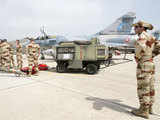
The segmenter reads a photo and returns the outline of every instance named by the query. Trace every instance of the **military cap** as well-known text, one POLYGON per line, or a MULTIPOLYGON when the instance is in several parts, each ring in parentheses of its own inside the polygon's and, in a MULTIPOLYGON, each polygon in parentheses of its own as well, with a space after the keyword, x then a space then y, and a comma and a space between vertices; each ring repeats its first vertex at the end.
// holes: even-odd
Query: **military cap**
POLYGON ((143 27, 149 30, 152 30, 153 29, 153 25, 149 23, 143 21, 139 21, 131 26, 134 26, 132 27, 138 26, 143 27))

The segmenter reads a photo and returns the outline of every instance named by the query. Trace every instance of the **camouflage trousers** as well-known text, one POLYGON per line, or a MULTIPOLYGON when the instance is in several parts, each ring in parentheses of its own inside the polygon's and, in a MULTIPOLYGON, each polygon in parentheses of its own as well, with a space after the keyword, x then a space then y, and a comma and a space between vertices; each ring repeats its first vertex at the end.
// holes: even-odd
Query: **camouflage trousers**
POLYGON ((138 63, 137 68, 137 74, 136 72, 137 80, 137 88, 138 96, 140 104, 141 105, 145 106, 147 109, 150 105, 154 105, 153 104, 155 100, 154 101, 155 91, 154 86, 155 80, 154 75, 155 71, 155 67, 153 62, 145 62, 141 63, 138 63))
POLYGON ((22 59, 23 59, 22 55, 16 55, 17 63, 17 68, 20 69, 21 69, 23 65, 22 66, 23 62, 22 59))
POLYGON ((11 59, 10 63, 10 67, 13 67, 14 69, 15 65, 13 56, 11 56, 10 59, 11 59))
POLYGON ((38 57, 34 56, 28 56, 28 64, 30 74, 32 71, 32 67, 35 66, 35 70, 38 72, 39 71, 38 66, 38 57))
POLYGON ((0 55, 0 67, 2 67, 2 57, 0 55))

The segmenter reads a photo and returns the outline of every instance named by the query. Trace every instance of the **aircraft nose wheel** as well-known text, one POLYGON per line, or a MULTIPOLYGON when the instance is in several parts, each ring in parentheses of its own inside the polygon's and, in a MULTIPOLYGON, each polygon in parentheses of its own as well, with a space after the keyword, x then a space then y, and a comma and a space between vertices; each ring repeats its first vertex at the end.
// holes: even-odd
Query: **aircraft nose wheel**
POLYGON ((67 71, 67 68, 65 64, 58 64, 56 67, 56 71, 60 73, 63 73, 67 71))

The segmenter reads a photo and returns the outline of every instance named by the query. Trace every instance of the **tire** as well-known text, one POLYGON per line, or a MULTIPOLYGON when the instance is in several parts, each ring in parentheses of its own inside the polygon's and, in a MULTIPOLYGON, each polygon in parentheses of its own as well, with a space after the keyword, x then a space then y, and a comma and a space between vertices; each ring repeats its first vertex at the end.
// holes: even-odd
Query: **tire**
POLYGON ((98 71, 100 69, 100 65, 98 65, 97 68, 98 71))
POLYGON ((56 71, 60 73, 63 73, 67 71, 67 69, 65 65, 66 64, 58 64, 56 67, 56 71))
POLYGON ((89 74, 93 74, 97 73, 97 69, 98 70, 96 65, 94 64, 88 64, 86 67, 86 72, 89 74))
POLYGON ((43 56, 42 55, 40 59, 42 60, 45 60, 45 57, 43 56))

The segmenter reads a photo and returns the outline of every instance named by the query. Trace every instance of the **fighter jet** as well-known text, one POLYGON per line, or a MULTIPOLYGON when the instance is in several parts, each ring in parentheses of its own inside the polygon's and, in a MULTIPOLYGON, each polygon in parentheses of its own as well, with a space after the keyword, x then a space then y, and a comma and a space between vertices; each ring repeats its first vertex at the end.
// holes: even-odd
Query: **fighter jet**
POLYGON ((53 46, 57 45, 59 42, 63 41, 67 41, 69 40, 65 37, 60 35, 48 35, 45 31, 43 26, 40 30, 42 34, 42 36, 38 36, 35 40, 35 43, 39 44, 41 49, 41 59, 45 59, 45 53, 47 53, 43 51, 48 51, 49 48, 49 54, 50 52, 52 57, 53 56, 54 57, 50 51, 54 51, 52 50, 53 46))
MULTIPOLYGON (((101 43, 104 44, 105 44, 110 47, 118 48, 120 51, 120 49, 129 52, 134 52, 134 35, 135 34, 131 33, 132 28, 132 24, 133 24, 135 17, 136 19, 135 13, 131 12, 128 12, 128 13, 119 18, 112 24, 103 30, 95 34, 90 37, 83 36, 83 37, 78 36, 70 38, 68 39, 71 40, 87 40, 88 38, 97 37, 99 38, 101 43)), ((54 45, 58 44, 61 41, 66 41, 67 39, 60 37, 60 41, 58 37, 51 36, 47 35, 43 28, 42 27, 41 32, 44 35, 40 37, 39 37, 35 40, 41 47, 42 51, 41 53, 42 57, 40 58, 45 59, 44 54, 52 56, 54 56, 55 53, 53 49, 45 50, 44 52, 44 48, 50 48, 54 45)))
MULTIPOLYGON (((42 35, 35 38, 33 39, 35 39, 35 43, 39 44, 41 49, 41 59, 45 59, 45 54, 48 55, 48 54, 54 58, 53 53, 54 55, 54 52, 52 48, 54 47, 52 46, 55 46, 59 44, 59 42, 63 41, 67 41, 69 40, 65 37, 61 35, 50 35, 46 34, 45 30, 44 32, 44 27, 40 29, 41 33, 42 33, 42 35)), ((27 37, 27 36, 22 39, 19 39, 21 44, 22 44, 23 50, 24 54, 25 53, 25 49, 26 47, 29 43, 29 38, 31 37, 27 37)), ((11 41, 10 44, 12 44, 12 45, 15 50, 16 46, 16 42, 15 41, 11 41)))
POLYGON ((158 40, 160 40, 160 30, 157 30, 153 32, 152 35, 158 40))
POLYGON ((119 47, 123 48, 122 47, 131 51, 134 51, 134 46, 133 48, 135 40, 134 38, 135 34, 132 31, 132 25, 134 21, 135 17, 136 19, 135 13, 131 12, 128 12, 128 13, 119 18, 112 24, 108 26, 108 27, 101 31, 95 34, 95 36, 97 36, 100 40, 100 42, 109 46, 109 47, 113 47, 117 48, 119 47))

